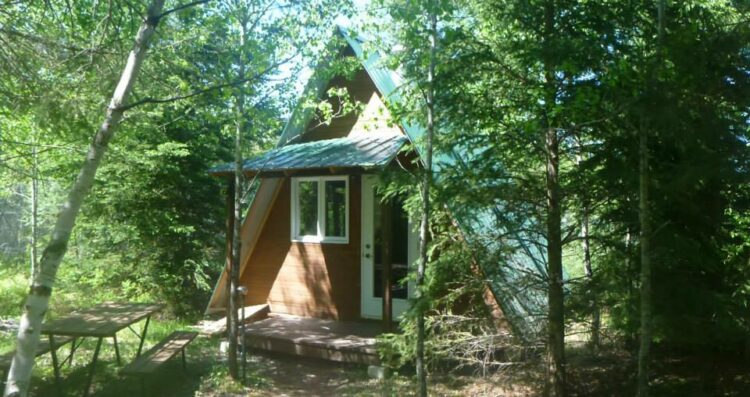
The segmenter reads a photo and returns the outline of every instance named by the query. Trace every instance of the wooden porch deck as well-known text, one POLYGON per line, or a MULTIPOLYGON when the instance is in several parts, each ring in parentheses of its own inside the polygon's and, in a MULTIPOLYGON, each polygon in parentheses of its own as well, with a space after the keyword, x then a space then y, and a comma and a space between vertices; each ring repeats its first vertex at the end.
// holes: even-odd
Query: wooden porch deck
POLYGON ((379 363, 376 347, 375 337, 382 332, 382 323, 377 321, 367 321, 347 322, 300 317, 276 314, 269 314, 268 318, 247 324, 245 334, 247 347, 289 354, 320 358, 334 361, 363 364, 374 365, 379 363))

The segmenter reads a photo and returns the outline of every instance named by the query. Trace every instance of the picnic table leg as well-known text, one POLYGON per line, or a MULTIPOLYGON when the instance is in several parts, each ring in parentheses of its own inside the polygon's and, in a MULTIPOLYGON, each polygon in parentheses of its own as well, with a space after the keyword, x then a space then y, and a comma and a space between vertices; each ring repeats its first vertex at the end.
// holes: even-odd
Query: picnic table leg
POLYGON ((184 346, 181 350, 182 362, 183 370, 186 371, 186 359, 185 354, 185 350, 184 346))
POLYGON ((54 372, 56 386, 59 392, 61 384, 61 380, 59 364, 54 341, 54 335, 50 334, 49 336, 50 352, 52 359, 53 368, 54 372))
POLYGON ((117 365, 120 366, 121 366, 121 360, 120 355, 117 338, 116 334, 113 335, 114 346, 116 357, 117 365))
POLYGON ((148 328, 150 321, 150 316, 146 317, 146 322, 143 330, 140 336, 140 341, 136 357, 140 356, 145 339, 148 328))
POLYGON ((74 354, 77 347, 76 345, 77 339, 78 338, 73 338, 71 342, 71 345, 69 357, 69 363, 68 361, 69 367, 72 367, 73 364, 74 354))
POLYGON ((90 387, 92 382, 101 346, 103 339, 103 337, 98 338, 98 339, 93 358, 90 367, 89 373, 86 382, 83 394, 84 397, 88 397, 90 387))

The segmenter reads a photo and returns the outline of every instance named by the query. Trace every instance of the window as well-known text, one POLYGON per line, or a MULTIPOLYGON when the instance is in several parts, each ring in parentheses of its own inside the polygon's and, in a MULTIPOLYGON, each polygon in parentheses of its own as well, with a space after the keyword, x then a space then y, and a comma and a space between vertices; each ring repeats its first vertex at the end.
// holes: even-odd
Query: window
POLYGON ((348 177, 344 176, 334 177, 304 177, 292 178, 291 200, 292 206, 292 241, 338 243, 348 243, 348 177))

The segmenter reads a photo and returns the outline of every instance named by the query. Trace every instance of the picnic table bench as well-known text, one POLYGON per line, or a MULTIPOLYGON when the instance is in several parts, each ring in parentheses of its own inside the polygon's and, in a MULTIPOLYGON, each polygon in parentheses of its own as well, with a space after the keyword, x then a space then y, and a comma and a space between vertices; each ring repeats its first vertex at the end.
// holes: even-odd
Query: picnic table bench
MULTIPOLYGON (((43 341, 38 344, 37 350, 35 356, 38 357, 43 355, 53 350, 56 350, 68 343, 74 341, 74 338, 70 337, 64 337, 55 339, 52 345, 43 341)), ((0 384, 4 385, 5 382, 14 356, 16 351, 10 351, 10 352, 0 355, 0 376, 2 377, 0 380, 0 384)))
POLYGON ((182 355, 183 368, 185 368, 185 347, 192 342, 197 335, 197 332, 175 331, 132 362, 122 369, 122 373, 128 375, 139 375, 150 374, 154 372, 163 364, 179 353, 183 354, 182 355))
MULTIPOLYGON (((122 369, 121 373, 125 375, 146 375, 154 373, 158 368, 179 353, 181 353, 183 370, 187 369, 186 368, 185 347, 193 341, 198 334, 197 332, 179 331, 175 331, 145 352, 139 357, 122 369)), ((145 395, 145 380, 141 377, 141 388, 142 395, 145 395)))

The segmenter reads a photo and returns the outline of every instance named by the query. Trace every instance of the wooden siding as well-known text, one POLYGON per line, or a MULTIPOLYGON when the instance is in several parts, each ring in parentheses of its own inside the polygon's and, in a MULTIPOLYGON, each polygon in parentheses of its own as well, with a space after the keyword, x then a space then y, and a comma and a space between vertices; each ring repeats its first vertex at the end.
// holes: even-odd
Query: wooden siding
MULTIPOLYGON (((272 204, 281 187, 282 178, 263 178, 250 208, 247 213, 241 229, 241 252, 240 263, 243 264, 247 263, 248 257, 253 250, 258 239, 260 232, 263 228, 267 219, 272 204)), ((226 295, 227 271, 229 264, 231 253, 231 242, 228 241, 227 244, 225 268, 220 275, 217 285, 212 294, 207 310, 207 312, 214 310, 222 310, 226 302, 226 295)), ((240 266, 240 274, 244 273, 244 266, 240 266)), ((233 196, 228 198, 233 201, 233 196)))
POLYGON ((352 175, 349 182, 350 194, 349 219, 349 244, 290 242, 290 204, 291 194, 289 178, 284 181, 253 251, 245 267, 241 281, 248 289, 247 304, 269 303, 272 312, 304 316, 347 320, 360 318, 360 252, 361 193, 360 176, 352 175))
MULTIPOLYGON (((300 139, 300 142, 308 142, 318 140, 338 138, 356 134, 373 133, 384 133, 403 134, 400 128, 394 125, 389 125, 390 115, 381 98, 373 82, 369 77, 364 69, 360 69, 350 81, 343 77, 334 78, 324 92, 333 87, 342 87, 346 89, 351 99, 363 105, 362 111, 358 114, 352 113, 334 118, 328 125, 324 124, 317 118, 313 118, 304 134, 300 139)), ((332 102, 336 107, 336 99, 332 102)))

